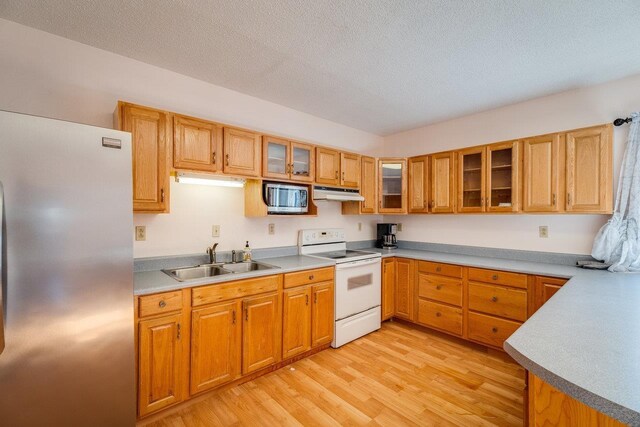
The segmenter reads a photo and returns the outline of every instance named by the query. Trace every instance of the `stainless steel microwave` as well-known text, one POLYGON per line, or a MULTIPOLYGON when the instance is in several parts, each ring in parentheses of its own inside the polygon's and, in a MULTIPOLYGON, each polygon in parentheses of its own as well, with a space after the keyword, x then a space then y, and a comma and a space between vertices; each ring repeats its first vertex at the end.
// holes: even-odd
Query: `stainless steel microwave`
POLYGON ((268 214, 302 214, 308 212, 309 189, 305 186, 265 182, 263 185, 263 198, 266 205, 268 214))

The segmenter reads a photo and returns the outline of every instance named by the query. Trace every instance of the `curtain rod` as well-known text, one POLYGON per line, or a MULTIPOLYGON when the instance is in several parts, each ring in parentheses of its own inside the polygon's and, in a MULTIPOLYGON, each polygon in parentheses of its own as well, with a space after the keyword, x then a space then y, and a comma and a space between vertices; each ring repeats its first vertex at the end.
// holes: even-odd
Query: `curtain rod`
POLYGON ((632 117, 628 117, 624 119, 620 118, 615 119, 613 123, 616 126, 621 126, 632 121, 632 117))

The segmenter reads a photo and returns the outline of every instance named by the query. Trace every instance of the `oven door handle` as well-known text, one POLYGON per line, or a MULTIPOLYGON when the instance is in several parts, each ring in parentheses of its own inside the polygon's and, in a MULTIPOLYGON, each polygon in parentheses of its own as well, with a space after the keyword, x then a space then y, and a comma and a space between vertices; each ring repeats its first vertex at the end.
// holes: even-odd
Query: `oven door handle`
POLYGON ((344 263, 340 263, 336 264, 336 269, 339 270, 361 267, 378 263, 378 264, 381 263, 381 258, 376 258, 371 260, 367 260, 355 261, 344 263))

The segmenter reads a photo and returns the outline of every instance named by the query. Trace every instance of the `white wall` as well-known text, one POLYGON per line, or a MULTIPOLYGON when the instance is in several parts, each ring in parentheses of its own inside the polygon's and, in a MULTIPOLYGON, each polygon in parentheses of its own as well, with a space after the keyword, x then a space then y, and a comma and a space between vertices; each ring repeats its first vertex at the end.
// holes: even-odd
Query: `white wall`
MULTIPOLYGON (((616 117, 627 117, 629 113, 640 109, 640 75, 604 84, 569 91, 424 127, 385 137, 385 156, 408 156, 459 148, 611 122, 616 117)), ((471 215, 385 216, 384 221, 403 223, 403 230, 399 235, 399 239, 465 245, 584 254, 590 253, 593 237, 609 217, 604 215, 484 215, 471 215), (549 238, 538 238, 538 228, 541 224, 549 226, 549 238)), ((620 163, 628 131, 628 124, 614 130, 614 183, 617 184, 620 163)))
MULTIPOLYGON (((0 20, 0 109, 22 112, 106 127, 112 127, 112 114, 119 99, 227 123, 300 140, 376 155, 381 154, 383 138, 230 90, 5 20, 0 20)), ((135 225, 147 225, 147 241, 134 243, 135 257, 202 252, 211 242, 211 225, 222 224, 220 251, 244 246, 244 240, 249 239, 255 248, 295 244, 296 232, 299 228, 326 226, 346 227, 349 240, 371 239, 376 233, 363 225, 363 232, 357 232, 357 222, 375 222, 375 218, 341 217, 338 204, 320 207, 318 218, 282 220, 244 219, 242 193, 236 189, 202 188, 171 184, 171 215, 134 215, 135 225), (276 223, 276 234, 272 236, 266 234, 268 221, 276 223)))

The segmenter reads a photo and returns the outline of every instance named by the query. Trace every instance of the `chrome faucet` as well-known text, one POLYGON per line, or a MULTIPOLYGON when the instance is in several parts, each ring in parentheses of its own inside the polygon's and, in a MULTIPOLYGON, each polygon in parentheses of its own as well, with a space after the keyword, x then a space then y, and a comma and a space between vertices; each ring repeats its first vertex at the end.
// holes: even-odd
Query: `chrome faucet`
POLYGON ((214 243, 213 246, 207 248, 206 251, 206 252, 209 256, 210 263, 212 264, 217 262, 216 257, 216 249, 219 243, 214 243))
POLYGON ((232 250, 232 263, 236 263, 238 262, 237 258, 237 254, 236 250, 232 250))

